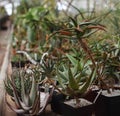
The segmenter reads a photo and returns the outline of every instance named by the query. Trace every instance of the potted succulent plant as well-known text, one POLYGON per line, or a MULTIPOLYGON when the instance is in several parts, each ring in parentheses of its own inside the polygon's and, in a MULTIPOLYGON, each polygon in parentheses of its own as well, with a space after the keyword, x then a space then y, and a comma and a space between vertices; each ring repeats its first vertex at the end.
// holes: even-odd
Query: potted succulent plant
MULTIPOLYGON (((82 22, 79 18, 79 16, 77 16, 73 18, 69 16, 67 24, 65 23, 63 27, 49 35, 47 39, 54 37, 52 38, 54 39, 61 38, 66 40, 67 38, 72 44, 72 41, 75 46, 76 44, 81 47, 81 48, 84 52, 85 56, 84 57, 85 59, 89 59, 91 62, 93 66, 92 67, 96 68, 97 66, 96 62, 92 53, 91 50, 87 44, 86 38, 87 39, 88 39, 90 35, 91 35, 100 30, 104 30, 105 32, 105 26, 104 26, 100 24, 100 20, 95 19, 91 19, 85 20, 85 17, 81 17, 83 18, 82 22)), ((101 77, 99 72, 97 68, 96 71, 96 72, 98 76, 97 80, 101 83, 106 87, 108 86, 106 84, 101 77)), ((70 72, 66 75, 73 75, 72 77, 70 76, 72 79, 74 76, 76 76, 71 73, 71 69, 69 66, 68 70, 69 68, 68 72, 70 72)), ((89 82, 91 80, 90 78, 89 82)), ((72 93, 72 92, 73 91, 69 92, 72 93)), ((76 85, 78 84, 73 84, 76 85)), ((78 88, 79 90, 79 87, 78 88)))
MULTIPOLYGON (((11 100, 15 103, 16 107, 14 107, 10 104, 8 99, 6 97, 6 102, 10 109, 17 113, 19 115, 41 115, 43 114, 46 107, 49 102, 50 98, 50 97, 52 94, 53 89, 49 92, 43 92, 39 91, 38 87, 40 75, 40 72, 38 76, 35 70, 29 70, 29 74, 25 69, 20 69, 15 75, 7 78, 8 79, 5 83, 6 90, 7 94, 11 97, 11 100)), ((27 69, 28 71, 28 68, 27 69)))
POLYGON ((74 65, 71 68, 71 65, 63 65, 58 68, 57 75, 58 79, 61 89, 58 89, 58 91, 64 95, 66 96, 64 97, 63 95, 62 100, 63 101, 58 102, 59 107, 61 111, 59 111, 63 116, 67 116, 67 115, 71 116, 75 115, 77 116, 82 115, 87 116, 91 116, 94 111, 94 105, 93 103, 89 101, 84 99, 84 97, 89 91, 92 84, 96 76, 96 68, 91 70, 89 66, 90 65, 87 61, 86 64, 83 60, 83 59, 80 61, 78 61, 73 57, 69 55, 67 55, 74 65), (86 76, 84 74, 85 72, 86 76), (86 73, 85 71, 86 69, 86 73), (67 98, 69 99, 66 99, 67 98))
POLYGON ((102 89, 101 93, 96 102, 96 116, 111 116, 120 114, 119 108, 120 106, 120 95, 119 78, 120 74, 119 67, 120 65, 119 60, 119 56, 120 50, 118 46, 119 46, 119 41, 117 41, 115 45, 115 43, 109 44, 108 45, 108 51, 107 49, 105 53, 103 50, 104 56, 104 58, 99 61, 100 66, 99 68, 101 71, 101 76, 106 84, 108 88, 104 87, 104 86, 101 88, 99 89, 102 89), (108 90, 109 87, 109 92, 108 90))
MULTIPOLYGON (((65 62, 61 65, 54 67, 54 63, 47 59, 40 64, 40 73, 45 80, 42 82, 44 82, 55 87, 57 91, 53 96, 52 100, 51 105, 54 111, 57 106, 53 107, 58 101, 60 96, 61 101, 58 105, 62 105, 55 111, 64 115, 80 115, 79 113, 81 112, 81 115, 90 116, 94 109, 94 105, 96 105, 96 115, 100 116, 115 115, 120 114, 117 110, 119 106, 119 97, 112 96, 112 100, 108 96, 112 94, 112 90, 116 91, 114 85, 109 78, 109 76, 113 75, 119 79, 119 71, 120 67, 119 62, 119 55, 120 53, 118 47, 117 49, 112 50, 112 54, 109 52, 103 59, 99 61, 95 59, 95 54, 91 50, 88 45, 87 41, 88 37, 99 30, 105 30, 105 26, 101 25, 98 17, 95 19, 90 16, 86 19, 80 11, 78 10, 80 14, 79 14, 74 17, 70 17, 66 20, 61 22, 57 21, 58 25, 54 22, 51 23, 46 16, 48 12, 42 7, 37 7, 30 10, 24 15, 23 14, 21 19, 24 18, 24 26, 27 31, 26 33, 28 41, 32 46, 30 47, 36 47, 37 40, 40 38, 39 34, 39 31, 42 31, 41 27, 40 20, 46 23, 41 26, 47 25, 52 34, 46 36, 47 43, 50 39, 48 38, 53 38, 51 47, 48 51, 50 52, 55 50, 54 47, 59 49, 56 54, 53 53, 55 57, 59 63, 57 64, 61 64, 61 60, 60 59, 62 55, 60 54, 58 52, 60 51, 63 52, 64 56, 68 58, 65 62), (84 52, 84 58, 78 57, 76 61, 76 56, 74 57, 70 55, 65 53, 71 51, 71 48, 68 47, 69 46, 71 47, 71 45, 64 44, 67 49, 63 49, 62 45, 66 39, 71 43, 73 44, 72 46, 79 46, 84 52), (94 99, 88 98, 91 94, 90 93, 91 89, 90 88, 94 81, 98 88, 98 93, 95 93, 94 99), (85 98, 91 101, 86 104, 91 103, 87 106, 82 107, 82 99, 84 103, 87 101, 80 98, 85 98), (59 85, 55 85, 53 77, 57 77, 59 85), (114 50, 116 51, 114 55, 118 55, 118 57, 114 56, 112 57, 114 50), (90 107, 90 110, 85 111, 86 107, 90 107), (114 101, 115 101, 117 99, 117 105, 111 101, 114 101), (57 102, 55 100, 57 94, 58 96, 57 102), (115 110, 110 110, 114 106, 115 110), (55 72, 55 68, 57 69, 57 73, 55 72), (105 93, 109 93, 107 97, 105 93), (100 91, 99 97, 97 95, 100 91), (56 42, 56 39, 60 40, 56 42), (72 102, 72 105, 68 104, 72 102), (61 111, 56 111, 59 109, 61 111), (40 24, 39 26, 36 24, 40 24), (41 11, 41 13, 38 12, 41 11), (81 15, 81 17, 78 16, 81 15), (108 106, 111 105, 113 106, 108 106)), ((28 104, 24 107, 19 103, 18 95, 16 91, 14 81, 10 80, 10 85, 14 94, 17 99, 17 103, 21 109, 24 108, 22 111, 28 108, 29 110, 28 104)), ((32 107, 30 105, 30 110, 25 111, 26 114, 31 114, 32 107)), ((20 98, 25 102, 26 97, 31 95, 25 94, 25 98, 20 98)), ((32 60, 35 66, 38 62, 32 60)), ((39 94, 35 94, 38 99, 40 97, 39 94)), ((23 84, 22 83, 22 88, 23 94, 24 90, 23 84)), ((44 33, 41 38, 45 38, 44 33)), ((35 83, 34 79, 30 82, 35 83)), ((23 83, 23 78, 21 78, 21 82, 23 83)), ((39 114, 37 110, 35 115, 39 114)), ((118 42, 118 46, 120 46, 120 42, 118 42)), ((30 101, 29 97, 28 97, 27 101, 30 101)), ((36 83, 31 86, 37 85, 36 83)), ((8 103, 9 107, 11 105, 8 103)), ((32 106, 34 106, 34 102, 33 104, 32 106)))

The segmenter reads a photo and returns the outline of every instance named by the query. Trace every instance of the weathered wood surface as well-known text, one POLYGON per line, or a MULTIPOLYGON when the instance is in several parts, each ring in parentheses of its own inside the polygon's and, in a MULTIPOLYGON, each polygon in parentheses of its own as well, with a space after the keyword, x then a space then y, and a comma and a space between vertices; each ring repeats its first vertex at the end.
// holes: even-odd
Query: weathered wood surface
POLYGON ((6 79, 9 65, 10 63, 10 52, 12 37, 12 29, 8 29, 7 31, 0 31, 0 116, 13 116, 16 114, 9 110, 10 109, 6 106, 5 101, 5 93, 4 80, 6 79))

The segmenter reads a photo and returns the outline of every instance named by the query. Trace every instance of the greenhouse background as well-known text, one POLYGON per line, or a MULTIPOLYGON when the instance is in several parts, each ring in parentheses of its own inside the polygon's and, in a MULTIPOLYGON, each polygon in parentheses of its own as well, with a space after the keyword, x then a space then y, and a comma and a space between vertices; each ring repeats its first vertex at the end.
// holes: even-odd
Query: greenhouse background
POLYGON ((120 0, 0 0, 0 116, 119 116, 120 114, 120 38, 120 0))
MULTIPOLYGON (((72 4, 79 8, 88 9, 93 9, 95 6, 97 10, 99 10, 103 8, 112 8, 114 7, 114 3, 119 1, 111 0, 79 0, 75 1, 77 0, 72 0, 73 1, 72 4)), ((10 16, 12 13, 12 8, 13 6, 12 7, 13 3, 15 7, 19 5, 21 0, 3 0, 5 1, 1 0, 0 2, 0 6, 4 6, 10 16)), ((66 9, 68 4, 68 2, 71 0, 56 0, 57 1, 52 1, 54 2, 58 1, 57 2, 58 9, 62 10, 60 9, 66 9), (67 2, 65 1, 69 1, 67 2)), ((72 9, 69 10, 74 12, 76 11, 72 11, 74 10, 72 9)))

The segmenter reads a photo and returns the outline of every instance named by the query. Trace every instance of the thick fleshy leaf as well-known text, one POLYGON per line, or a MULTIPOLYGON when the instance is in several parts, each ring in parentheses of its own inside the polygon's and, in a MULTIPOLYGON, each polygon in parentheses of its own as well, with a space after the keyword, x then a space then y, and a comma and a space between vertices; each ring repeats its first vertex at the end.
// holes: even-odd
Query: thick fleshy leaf
POLYGON ((37 94, 37 83, 35 81, 34 77, 32 77, 32 86, 30 92, 30 96, 29 94, 30 98, 30 100, 31 106, 34 102, 37 94))
POLYGON ((69 17, 73 23, 76 28, 77 26, 78 25, 76 20, 71 17, 69 17))
POLYGON ((29 93, 26 93, 25 91, 24 78, 22 74, 21 76, 21 95, 22 101, 27 105, 25 106, 30 106, 30 100, 29 93))
MULTIPOLYGON (((11 82, 11 84, 13 91, 14 98, 16 105, 20 108, 22 108, 22 106, 20 102, 19 96, 17 92, 16 88, 13 82, 11 82)), ((24 109, 24 108, 23 107, 23 109, 24 109)))
POLYGON ((65 83, 59 74, 57 74, 57 78, 60 85, 64 90, 65 88, 65 83))
MULTIPOLYGON (((29 110, 30 108, 31 107, 27 107, 20 99, 15 86, 14 86, 13 82, 11 82, 11 86, 13 90, 14 100, 17 107, 24 110, 29 110)), ((7 102, 7 99, 6 100, 7 102)))
POLYGON ((39 111, 40 108, 41 110, 41 106, 40 95, 41 95, 40 92, 38 92, 34 102, 33 107, 30 113, 33 115, 37 115, 39 111))
POLYGON ((83 35, 82 38, 86 38, 93 34, 94 33, 98 31, 97 29, 95 30, 94 30, 88 33, 83 35))
POLYGON ((97 68, 95 68, 92 72, 90 76, 87 80, 81 87, 79 92, 82 94, 83 93, 85 93, 85 90, 86 92, 88 88, 92 83, 95 78, 96 74, 96 72, 97 68))
POLYGON ((77 62, 76 66, 72 67, 71 70, 74 77, 78 72, 78 64, 77 62))
POLYGON ((63 71, 63 72, 59 70, 58 69, 57 74, 62 80, 67 81, 68 81, 68 77, 67 79, 68 76, 67 71, 63 71))
POLYGON ((95 25, 95 23, 93 22, 83 22, 79 24, 80 28, 82 26, 95 25))
POLYGON ((44 103, 41 109, 40 109, 38 114, 40 114, 44 111, 46 107, 49 102, 51 95, 52 94, 46 93, 44 100, 44 103))
POLYGON ((82 74, 81 73, 77 73, 79 74, 75 75, 76 82, 79 83, 80 83, 81 77, 82 79, 82 74))
POLYGON ((66 55, 71 62, 74 66, 78 63, 78 59, 77 61, 72 55, 68 54, 66 54, 66 55))
POLYGON ((73 90, 78 90, 79 89, 79 85, 76 81, 74 77, 70 68, 69 67, 68 73, 69 85, 73 90))

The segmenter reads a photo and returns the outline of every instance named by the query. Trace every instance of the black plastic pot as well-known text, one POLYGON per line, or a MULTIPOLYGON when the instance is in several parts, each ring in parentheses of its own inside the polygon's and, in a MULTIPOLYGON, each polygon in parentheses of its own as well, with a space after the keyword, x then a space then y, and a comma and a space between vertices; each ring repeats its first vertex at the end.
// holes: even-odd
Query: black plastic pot
POLYGON ((25 114, 17 114, 17 116, 25 116, 25 114))
POLYGON ((62 94, 55 91, 54 91, 51 102, 51 107, 52 111, 58 114, 62 114, 62 102, 65 101, 66 96, 62 94))
POLYGON ((95 111, 95 116, 119 116, 120 114, 120 95, 116 96, 110 96, 100 95, 96 102, 95 111))
POLYGON ((86 106, 75 108, 67 104, 66 105, 63 101, 62 106, 62 116, 92 116, 94 112, 94 104, 91 104, 86 106))
POLYGON ((90 91, 86 94, 83 96, 83 98, 91 102, 95 102, 94 101, 97 95, 98 90, 92 90, 90 91))

